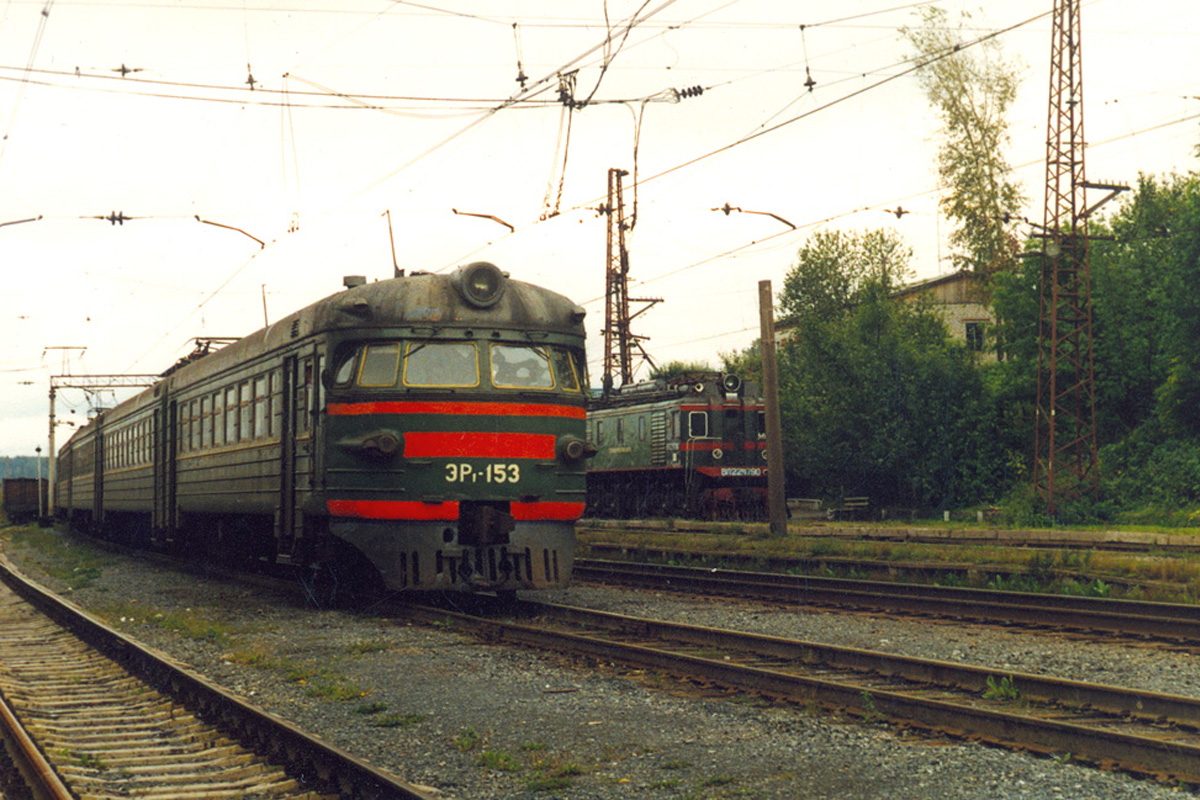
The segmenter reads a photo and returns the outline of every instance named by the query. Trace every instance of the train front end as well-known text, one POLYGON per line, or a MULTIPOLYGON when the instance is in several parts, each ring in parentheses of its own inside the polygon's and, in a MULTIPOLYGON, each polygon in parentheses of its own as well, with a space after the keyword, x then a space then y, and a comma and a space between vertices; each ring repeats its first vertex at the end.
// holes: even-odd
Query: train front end
POLYGON ((391 590, 445 589, 500 592, 561 587, 569 583, 575 548, 574 524, 585 508, 585 397, 583 309, 558 294, 510 279, 494 266, 480 261, 449 275, 415 275, 352 289, 341 296, 338 313, 346 318, 331 342, 331 367, 327 384, 324 502, 331 534, 367 557, 391 590))

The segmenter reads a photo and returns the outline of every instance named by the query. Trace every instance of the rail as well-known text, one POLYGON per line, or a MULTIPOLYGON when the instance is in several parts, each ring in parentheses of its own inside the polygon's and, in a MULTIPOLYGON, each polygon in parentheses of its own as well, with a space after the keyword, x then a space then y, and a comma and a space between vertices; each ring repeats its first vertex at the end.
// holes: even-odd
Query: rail
POLYGON ((720 685, 795 702, 810 703, 872 719, 889 721, 961 738, 982 739, 1007 748, 1053 755, 1171 781, 1200 781, 1200 699, 915 658, 547 604, 521 603, 515 610, 521 621, 502 620, 440 608, 410 607, 406 612, 412 620, 464 630, 492 642, 529 646, 652 670, 687 680, 720 685))
POLYGON ((0 557, 0 581, 43 614, 128 671, 172 698, 196 716, 213 724, 244 747, 274 763, 284 764, 290 774, 315 776, 325 792, 334 791, 338 797, 356 800, 381 800, 395 798, 432 800, 432 796, 343 750, 311 736, 293 724, 255 708, 231 693, 179 665, 149 651, 132 639, 107 626, 18 573, 0 557))

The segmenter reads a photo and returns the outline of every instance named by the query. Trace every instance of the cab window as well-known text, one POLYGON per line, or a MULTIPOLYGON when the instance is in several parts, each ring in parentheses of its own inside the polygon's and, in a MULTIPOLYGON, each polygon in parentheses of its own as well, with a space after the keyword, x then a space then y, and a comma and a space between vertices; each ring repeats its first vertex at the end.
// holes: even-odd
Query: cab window
POLYGON ((365 387, 389 387, 395 385, 398 373, 400 348, 399 343, 384 343, 382 344, 370 344, 365 347, 359 372, 358 385, 365 387))
POLYGON ((552 357, 554 373, 559 389, 566 391, 579 391, 579 386, 570 355, 567 351, 559 348, 554 348, 551 353, 552 357))
POLYGON ((547 349, 533 346, 493 344, 491 348, 491 372, 492 384, 497 387, 511 388, 553 389, 554 381, 547 349))
POLYGON ((406 355, 404 373, 404 383, 408 386, 476 387, 479 382, 478 359, 476 345, 466 342, 425 342, 410 344, 406 355))

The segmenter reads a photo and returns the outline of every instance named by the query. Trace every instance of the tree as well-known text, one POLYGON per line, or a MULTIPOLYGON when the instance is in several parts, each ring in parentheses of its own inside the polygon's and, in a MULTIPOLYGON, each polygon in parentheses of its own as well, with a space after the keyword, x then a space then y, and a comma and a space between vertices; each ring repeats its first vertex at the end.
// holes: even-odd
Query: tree
POLYGON ((895 301, 883 283, 872 279, 861 288, 859 303, 845 314, 807 320, 785 343, 780 352, 780 389, 786 464, 791 490, 809 496, 870 495, 873 503, 936 507, 994 499, 1001 487, 995 479, 998 450, 993 443, 982 383, 971 354, 950 336, 940 316, 932 308, 895 301))
POLYGON ((823 318, 846 313, 861 301, 864 289, 871 284, 888 288, 896 286, 912 274, 909 265, 911 250, 893 230, 873 230, 862 234, 838 231, 816 232, 799 251, 796 263, 786 276, 778 301, 783 321, 799 324, 809 318, 823 318))
MULTIPOLYGON (((941 142, 938 152, 938 172, 947 193, 939 205, 956 226, 949 238, 957 250, 953 258, 958 266, 989 275, 1011 266, 1017 252, 1017 241, 1007 230, 1025 201, 1003 153, 1009 144, 1007 112, 1016 96, 1018 81, 1016 70, 1002 59, 995 38, 966 49, 960 31, 949 26, 947 13, 938 7, 926 7, 920 10, 921 26, 903 28, 901 34, 914 47, 913 61, 926 65, 917 73, 921 87, 941 119, 941 142)), ((970 14, 962 13, 962 24, 970 21, 970 14)))
POLYGON ((662 379, 668 381, 694 375, 703 375, 712 374, 714 370, 707 362, 699 361, 687 362, 679 360, 676 360, 657 366, 650 372, 650 380, 662 379))

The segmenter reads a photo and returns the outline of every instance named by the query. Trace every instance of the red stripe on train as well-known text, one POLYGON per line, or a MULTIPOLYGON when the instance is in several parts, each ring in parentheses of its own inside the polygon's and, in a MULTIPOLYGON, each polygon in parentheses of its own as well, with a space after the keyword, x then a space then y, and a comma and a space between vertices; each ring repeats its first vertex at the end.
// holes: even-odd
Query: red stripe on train
MULTIPOLYGON (((328 512, 333 516, 372 519, 439 521, 457 520, 459 513, 459 503, 454 501, 427 503, 419 501, 377 501, 331 500, 326 503, 328 512)), ((525 503, 515 502, 510 505, 513 518, 519 521, 573 521, 582 516, 586 504, 573 502, 541 502, 525 503)))
POLYGON ((513 502, 511 506, 511 512, 514 519, 520 521, 534 521, 538 520, 573 521, 579 519, 583 514, 586 505, 581 502, 537 502, 529 503, 513 502))
POLYGON ((398 414, 494 415, 499 416, 546 416, 585 419, 585 411, 582 407, 528 403, 488 402, 466 402, 381 401, 356 403, 329 403, 327 410, 329 415, 398 414))
POLYGON ((459 507, 457 502, 450 501, 434 503, 427 503, 419 501, 370 501, 348 500, 329 500, 326 504, 328 512, 334 516, 373 519, 446 520, 456 520, 459 515, 459 507))
POLYGON ((479 432, 444 432, 410 431, 405 433, 404 457, 409 458, 459 458, 554 459, 556 436, 550 434, 479 432))

